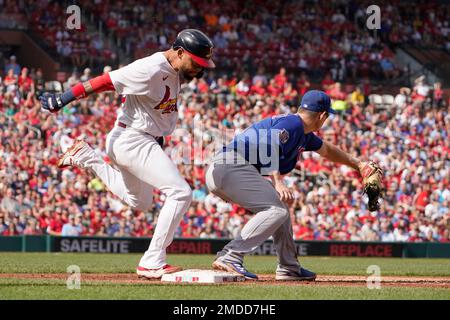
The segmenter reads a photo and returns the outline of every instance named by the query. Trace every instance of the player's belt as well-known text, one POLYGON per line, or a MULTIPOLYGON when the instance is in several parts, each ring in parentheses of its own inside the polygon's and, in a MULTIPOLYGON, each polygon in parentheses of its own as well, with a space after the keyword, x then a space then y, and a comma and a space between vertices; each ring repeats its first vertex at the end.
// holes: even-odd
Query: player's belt
MULTIPOLYGON (((127 128, 127 125, 121 122, 118 122, 117 124, 118 126, 123 128, 127 128)), ((163 137, 157 136, 153 136, 158 142, 159 143, 158 139, 159 140, 164 138, 163 137)))

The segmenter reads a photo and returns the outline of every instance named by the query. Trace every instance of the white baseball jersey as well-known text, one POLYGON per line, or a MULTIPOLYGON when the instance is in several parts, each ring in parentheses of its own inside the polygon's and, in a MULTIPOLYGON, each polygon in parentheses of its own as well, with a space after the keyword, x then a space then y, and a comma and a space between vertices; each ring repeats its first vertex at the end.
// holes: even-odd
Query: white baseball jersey
POLYGON ((154 136, 165 136, 171 134, 175 128, 176 123, 178 116, 177 103, 177 99, 180 89, 180 83, 179 74, 172 67, 162 52, 158 52, 150 56, 137 60, 130 64, 122 68, 110 72, 109 74, 112 82, 117 92, 125 96, 125 100, 119 112, 117 120, 137 130, 143 131, 154 136))

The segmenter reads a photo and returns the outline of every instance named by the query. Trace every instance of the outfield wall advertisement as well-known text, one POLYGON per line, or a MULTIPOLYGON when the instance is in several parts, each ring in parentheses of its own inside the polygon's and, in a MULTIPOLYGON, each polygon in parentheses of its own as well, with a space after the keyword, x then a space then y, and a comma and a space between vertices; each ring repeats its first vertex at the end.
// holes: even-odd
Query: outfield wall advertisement
MULTIPOLYGON (((425 257, 429 256, 434 257, 450 257, 450 244, 429 243, 411 244, 406 243, 360 242, 304 241, 295 241, 298 256, 348 256, 371 257, 425 257)), ((52 246, 51 251, 62 252, 81 252, 104 253, 141 253, 147 250, 149 244, 151 239, 147 238, 119 238, 83 237, 72 238, 68 237, 53 237, 52 246)), ((220 250, 230 241, 226 239, 175 239, 166 252, 174 254, 214 254, 220 250)), ((276 255, 276 245, 271 241, 267 241, 260 246, 253 254, 258 255, 276 255)))
MULTIPOLYGON (((403 248, 402 244, 394 243, 378 243, 318 242, 309 241, 311 242, 296 242, 297 255, 302 256, 350 256, 373 257, 401 257, 403 248)), ((53 251, 60 252, 79 252, 102 253, 140 253, 147 250, 149 243, 149 239, 128 239, 106 238, 63 238, 59 237, 54 239, 54 243, 53 251)), ((214 254, 223 248, 223 247, 229 240, 177 239, 168 248, 168 253, 185 254, 214 254)), ((273 242, 268 241, 261 245, 254 253, 256 255, 276 255, 276 247, 273 242)))
MULTIPOLYGON (((68 237, 46 236, 12 236, 10 237, 0 237, 0 251, 27 252, 59 252, 114 253, 142 253, 148 249, 151 238, 120 238, 98 237, 68 237)), ((306 241, 295 241, 298 256, 348 256, 371 257, 433 257, 450 258, 450 243, 437 243, 365 242, 306 241)), ((228 243, 229 239, 175 239, 166 252, 173 254, 214 254, 220 250, 228 243)), ((276 255, 276 245, 271 241, 267 241, 257 248, 253 254, 258 255, 276 255)))

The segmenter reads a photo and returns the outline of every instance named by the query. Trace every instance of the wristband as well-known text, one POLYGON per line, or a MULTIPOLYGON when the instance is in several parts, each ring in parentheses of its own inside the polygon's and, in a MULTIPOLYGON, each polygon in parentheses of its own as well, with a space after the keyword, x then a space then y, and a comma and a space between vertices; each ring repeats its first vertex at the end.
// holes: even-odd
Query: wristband
POLYGON ((76 98, 72 91, 72 89, 70 89, 66 91, 60 96, 61 101, 63 105, 63 106, 68 104, 73 101, 77 99, 76 98))

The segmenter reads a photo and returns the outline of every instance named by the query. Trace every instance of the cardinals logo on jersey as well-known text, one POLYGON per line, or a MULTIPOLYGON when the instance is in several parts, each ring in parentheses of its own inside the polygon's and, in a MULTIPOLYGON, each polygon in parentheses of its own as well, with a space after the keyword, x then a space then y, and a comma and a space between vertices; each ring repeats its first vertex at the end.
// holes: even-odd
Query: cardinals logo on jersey
POLYGON ((164 96, 164 97, 161 101, 154 109, 157 110, 162 110, 162 113, 165 114, 169 113, 176 112, 178 111, 177 106, 177 98, 169 99, 170 97, 170 88, 167 86, 165 86, 166 90, 164 96))

